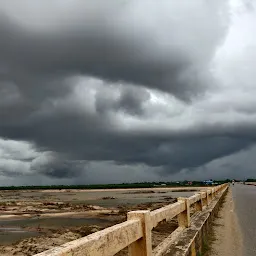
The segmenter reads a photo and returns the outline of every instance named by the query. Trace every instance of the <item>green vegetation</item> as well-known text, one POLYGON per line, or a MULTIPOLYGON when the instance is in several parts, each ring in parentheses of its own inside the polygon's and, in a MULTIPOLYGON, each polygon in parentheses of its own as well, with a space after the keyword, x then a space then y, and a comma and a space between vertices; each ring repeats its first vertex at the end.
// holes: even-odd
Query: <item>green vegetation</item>
POLYGON ((209 242, 207 239, 208 239, 208 237, 205 239, 203 239, 202 248, 202 255, 206 255, 207 253, 207 251, 208 253, 210 249, 209 242))
MULTIPOLYGON (((182 187, 186 186, 191 187, 202 186, 206 186, 203 182, 199 181, 183 181, 181 182, 149 182, 133 183, 111 184, 101 184, 79 185, 56 185, 46 186, 48 185, 42 186, 20 186, 0 187, 0 190, 37 190, 44 189, 42 190, 53 189, 60 189, 58 190, 65 189, 108 189, 129 188, 143 188, 164 187, 182 187)), ((215 181, 215 184, 221 184, 227 182, 225 181, 215 181)))
POLYGON ((250 178, 245 181, 247 182, 256 182, 256 179, 250 178))

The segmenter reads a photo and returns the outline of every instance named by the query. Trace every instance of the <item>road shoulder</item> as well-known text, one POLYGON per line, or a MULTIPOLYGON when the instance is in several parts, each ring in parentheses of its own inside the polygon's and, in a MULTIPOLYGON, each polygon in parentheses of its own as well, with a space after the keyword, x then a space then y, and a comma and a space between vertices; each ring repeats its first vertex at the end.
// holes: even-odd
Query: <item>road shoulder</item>
POLYGON ((212 240, 208 254, 210 256, 239 256, 243 255, 243 249, 242 234, 239 226, 237 217, 234 211, 234 205, 233 200, 232 193, 231 189, 229 189, 225 198, 222 206, 219 212, 218 217, 213 221, 212 230, 213 228, 212 236, 212 240))

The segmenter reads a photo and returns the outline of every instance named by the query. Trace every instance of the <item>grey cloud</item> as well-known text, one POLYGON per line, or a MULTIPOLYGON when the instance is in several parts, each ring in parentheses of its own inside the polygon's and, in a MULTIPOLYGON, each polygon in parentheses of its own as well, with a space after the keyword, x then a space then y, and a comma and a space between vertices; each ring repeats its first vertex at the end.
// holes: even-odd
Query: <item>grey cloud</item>
MULTIPOLYGON (((31 152, 25 156, 5 147, 0 155, 0 175, 13 177, 21 173, 28 175, 33 181, 38 176, 49 182, 49 178, 58 182, 60 178, 79 182, 79 177, 90 175, 87 180, 95 182, 100 172, 102 182, 106 173, 120 173, 119 179, 137 180, 129 172, 133 173, 142 181, 149 169, 151 180, 164 176, 188 174, 207 169, 208 165, 223 158, 230 159, 255 143, 255 108, 252 96, 252 83, 255 73, 250 67, 243 71, 238 64, 243 56, 244 64, 252 62, 252 54, 243 53, 241 59, 226 58, 214 66, 213 60, 218 49, 226 36, 229 17, 227 2, 222 0, 206 2, 202 0, 190 2, 176 1, 114 1, 106 3, 102 1, 74 1, 67 7, 63 2, 61 11, 56 1, 47 2, 26 0, 27 6, 18 1, 0 1, 0 56, 0 137, 32 143, 33 149, 25 147, 23 152, 31 152), (17 172, 19 164, 23 169, 17 172), (241 89, 241 80, 245 89, 241 89)), ((20 147, 14 144, 14 149, 20 147)))
POLYGON ((126 112, 132 115, 140 115, 144 114, 143 104, 150 99, 150 93, 145 89, 141 88, 129 87, 125 86, 127 87, 120 87, 118 95, 115 97, 111 96, 111 92, 107 94, 105 90, 101 91, 98 92, 96 96, 96 102, 95 106, 97 111, 101 113, 105 113, 108 111, 121 111, 126 112))
MULTIPOLYGON (((208 65, 209 59, 225 35, 226 23, 222 23, 223 18, 218 17, 220 10, 225 10, 225 4, 218 1, 206 5, 201 1, 195 4, 199 7, 197 12, 198 18, 192 14, 190 23, 187 11, 190 7, 183 4, 164 2, 160 4, 155 1, 142 1, 141 5, 133 1, 129 2, 115 1, 107 4, 103 1, 89 2, 75 1, 68 15, 65 11, 54 15, 57 5, 49 5, 54 9, 47 13, 47 8, 41 8, 41 18, 35 17, 29 13, 25 16, 27 9, 22 5, 23 12, 15 13, 15 6, 19 6, 18 1, 13 4, 6 3, 7 7, 2 10, 0 25, 1 38, 0 45, 0 50, 2 61, 8 68, 20 72, 28 72, 27 76, 36 74, 53 75, 60 74, 81 73, 113 81, 123 81, 167 91, 183 99, 187 99, 207 87, 207 83, 212 83, 211 75, 207 73, 204 67, 208 65), (162 12, 166 15, 162 18, 151 21, 146 18, 140 22, 140 13, 144 13, 145 4, 152 18, 162 12), (174 14, 173 7, 177 8, 183 23, 179 24, 168 15, 174 14), (205 17, 205 13, 211 16, 207 30, 199 25, 205 17), (202 39, 206 43, 204 49, 197 49, 202 39), (201 30, 198 40, 193 34, 195 30, 201 30), (158 32, 150 26, 158 26, 158 32), (35 19, 34 24, 29 23, 30 19, 35 19), (207 39, 205 32, 212 40, 207 39), (165 9, 169 10, 170 14, 166 13, 165 9), (130 13, 132 7, 135 12, 130 13)), ((34 15, 39 11, 36 4, 34 4, 34 15)))
POLYGON ((43 154, 43 156, 33 160, 31 163, 31 170, 36 172, 36 173, 55 178, 73 178, 80 175, 81 173, 85 168, 85 162, 69 161, 59 156, 54 155, 46 156, 46 158, 43 154))
POLYGON ((26 142, 16 141, 12 140, 8 140, 2 139, 0 136, 0 155, 1 159, 7 159, 7 160, 11 159, 20 160, 24 161, 33 159, 37 157, 39 155, 38 154, 31 144, 26 142))
POLYGON ((240 129, 238 125, 235 131, 224 128, 215 130, 215 126, 211 127, 199 127, 181 132, 177 131, 173 132, 169 131, 164 133, 160 130, 145 131, 141 132, 137 131, 121 131, 117 123, 106 115, 93 115, 78 113, 61 113, 52 109, 49 113, 42 118, 34 120, 28 118, 25 123, 27 125, 23 127, 18 126, 0 127, 0 132, 6 136, 19 135, 19 139, 33 140, 38 145, 46 149, 50 149, 62 153, 67 153, 75 159, 83 159, 89 161, 115 161, 122 164, 146 164, 149 166, 172 166, 172 170, 178 171, 183 168, 190 168, 199 166, 225 155, 229 155, 249 146, 256 139, 253 130, 255 126, 251 126, 252 134, 248 133, 244 126, 240 129))
MULTIPOLYGON (((230 179, 234 178, 239 179, 255 178, 254 157, 256 148, 254 143, 251 146, 238 152, 234 154, 219 158, 197 169, 192 175, 197 179, 206 178, 210 177, 214 179, 230 179)), ((184 177, 184 178, 191 179, 191 172, 188 171, 184 177)))
POLYGON ((26 175, 30 176, 35 174, 51 177, 64 179, 65 178, 75 177, 81 174, 81 172, 85 170, 86 162, 82 161, 69 161, 67 157, 62 156, 59 154, 52 152, 42 151, 38 151, 35 146, 30 143, 23 141, 18 141, 2 139, 0 137, 0 175, 10 177, 17 177, 26 175))
MULTIPOLYGON (((97 107, 97 100, 94 113, 82 112, 72 108, 72 104, 64 99, 60 100, 64 103, 57 109, 58 104, 47 105, 47 112, 36 112, 34 115, 28 114, 21 123, 19 119, 8 124, 0 125, 0 134, 6 137, 11 137, 15 139, 33 141, 43 151, 51 150, 60 154, 68 155, 68 160, 62 157, 58 158, 48 158, 41 164, 37 164, 40 157, 33 161, 32 170, 47 176, 58 177, 70 177, 79 175, 85 170, 79 160, 104 162, 105 161, 112 161, 119 165, 131 165, 144 164, 153 168, 161 167, 163 171, 161 175, 165 174, 178 172, 182 169, 199 167, 216 159, 233 154, 241 150, 249 147, 255 140, 255 124, 252 123, 247 125, 238 123, 235 125, 224 126, 220 123, 216 123, 212 125, 199 125, 192 128, 188 128, 183 131, 162 131, 161 126, 165 126, 165 121, 159 123, 157 129, 151 128, 147 131, 143 129, 131 131, 122 129, 116 117, 109 116, 108 111, 104 112, 103 110, 116 110, 116 106, 120 106, 124 96, 127 92, 123 94, 118 94, 117 100, 109 100, 105 99, 110 106, 106 105, 102 108, 102 112, 98 116, 97 107)), ((142 104, 147 98, 147 94, 142 93, 141 100, 137 101, 142 104)), ((128 110, 128 114, 133 116, 134 112, 128 110)), ((139 104, 135 110, 142 109, 139 104)), ((141 118, 144 117, 140 115, 137 117, 141 118)), ((100 98, 98 94, 96 100, 100 98)), ((76 97, 72 100, 76 101, 76 97)))

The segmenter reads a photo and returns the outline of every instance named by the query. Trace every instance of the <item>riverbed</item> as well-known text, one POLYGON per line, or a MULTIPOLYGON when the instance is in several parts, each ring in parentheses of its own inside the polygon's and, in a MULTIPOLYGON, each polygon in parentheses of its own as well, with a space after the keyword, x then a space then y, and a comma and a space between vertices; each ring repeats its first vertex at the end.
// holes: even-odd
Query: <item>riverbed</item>
MULTIPOLYGON (((131 190, 133 189, 122 190, 95 191, 89 190, 85 191, 81 190, 77 191, 68 190, 54 191, 0 191, 0 237, 1 255, 13 255, 21 250, 27 244, 33 247, 36 252, 46 249, 51 245, 51 239, 55 243, 62 243, 104 228, 121 222, 125 220, 128 211, 140 209, 148 209, 152 210, 174 202, 177 197, 188 197, 195 193, 195 191, 172 191, 172 189, 162 189, 155 188, 151 189, 131 190), (40 249, 40 236, 48 241, 45 247, 40 249), (67 232, 69 235, 63 237, 67 232), (61 239, 56 241, 61 235, 61 239)), ((28 251, 25 255, 30 255, 28 251)))

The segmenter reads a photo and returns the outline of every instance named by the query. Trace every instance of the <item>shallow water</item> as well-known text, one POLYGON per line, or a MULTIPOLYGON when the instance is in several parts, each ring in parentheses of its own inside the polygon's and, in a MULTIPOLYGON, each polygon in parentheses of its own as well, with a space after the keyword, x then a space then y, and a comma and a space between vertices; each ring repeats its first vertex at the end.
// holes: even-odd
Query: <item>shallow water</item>
POLYGON ((5 197, 0 200, 3 201, 9 201, 13 200, 17 201, 21 200, 24 201, 28 200, 31 201, 54 201, 67 202, 88 204, 109 207, 115 207, 119 205, 132 205, 144 203, 155 202, 161 202, 165 201, 165 197, 171 197, 175 198, 180 197, 187 197, 192 195, 196 192, 183 192, 163 191, 167 193, 158 193, 159 191, 152 193, 133 194, 131 190, 125 191, 98 191, 68 192, 42 192, 38 191, 28 192, 17 192, 16 194, 10 193, 5 193, 5 197), (110 199, 104 200, 103 197, 113 197, 116 199, 110 199))
POLYGON ((27 219, 5 220, 1 220, 0 223, 0 231, 6 229, 6 231, 14 229, 19 229, 20 227, 24 228, 27 227, 34 228, 41 227, 54 228, 69 227, 73 227, 86 225, 107 224, 112 222, 110 221, 105 219, 97 218, 87 218, 83 217, 81 218, 54 217, 50 218, 31 218, 27 219))
POLYGON ((11 227, 13 228, 3 227, 5 228, 0 228, 0 245, 9 245, 13 243, 17 242, 23 239, 33 237, 39 236, 40 234, 39 232, 23 230, 22 228, 16 227, 17 228, 11 227))
POLYGON ((33 237, 40 235, 40 233, 35 231, 28 231, 24 228, 48 228, 55 229, 73 227, 77 227, 85 225, 111 224, 111 221, 105 219, 97 218, 72 218, 57 217, 53 218, 37 218, 9 220, 0 220, 0 245, 6 245, 14 243, 22 239, 33 237))
MULTIPOLYGON (((117 191, 93 191, 71 192, 73 191, 65 192, 45 192, 37 191, 9 192, 5 192, 3 198, 2 196, 1 201, 30 201, 47 202, 51 201, 60 202, 72 202, 72 204, 83 204, 96 205, 104 207, 116 207, 120 205, 135 205, 143 203, 164 202, 164 201, 168 202, 167 197, 177 198, 178 197, 187 197, 193 195, 196 191, 188 192, 179 192, 156 190, 152 193, 150 189, 148 189, 149 193, 138 193, 138 191, 127 190, 117 191), (112 197, 115 199, 103 199, 103 197, 112 197)), ((62 217, 42 218, 35 217, 27 219, 0 220, 0 244, 5 245, 13 243, 25 238, 32 237, 40 235, 40 233, 25 230, 24 228, 31 228, 36 230, 37 227, 56 229, 64 227, 77 227, 85 225, 111 224, 111 221, 99 218, 87 218, 83 217, 81 218, 77 217, 73 218, 62 217)))
POLYGON ((165 193, 153 193, 133 194, 129 192, 121 191, 122 192, 118 191, 119 192, 104 192, 106 193, 98 192, 87 192, 87 197, 89 197, 89 199, 81 200, 82 195, 78 195, 77 200, 73 200, 74 203, 82 203, 96 205, 104 207, 115 207, 119 205, 135 205, 145 203, 162 202, 166 201, 167 203, 166 197, 170 197, 174 198, 181 197, 188 197, 194 194, 194 192, 173 192, 169 191, 165 193), (102 199, 102 197, 114 197, 114 199, 102 199))

